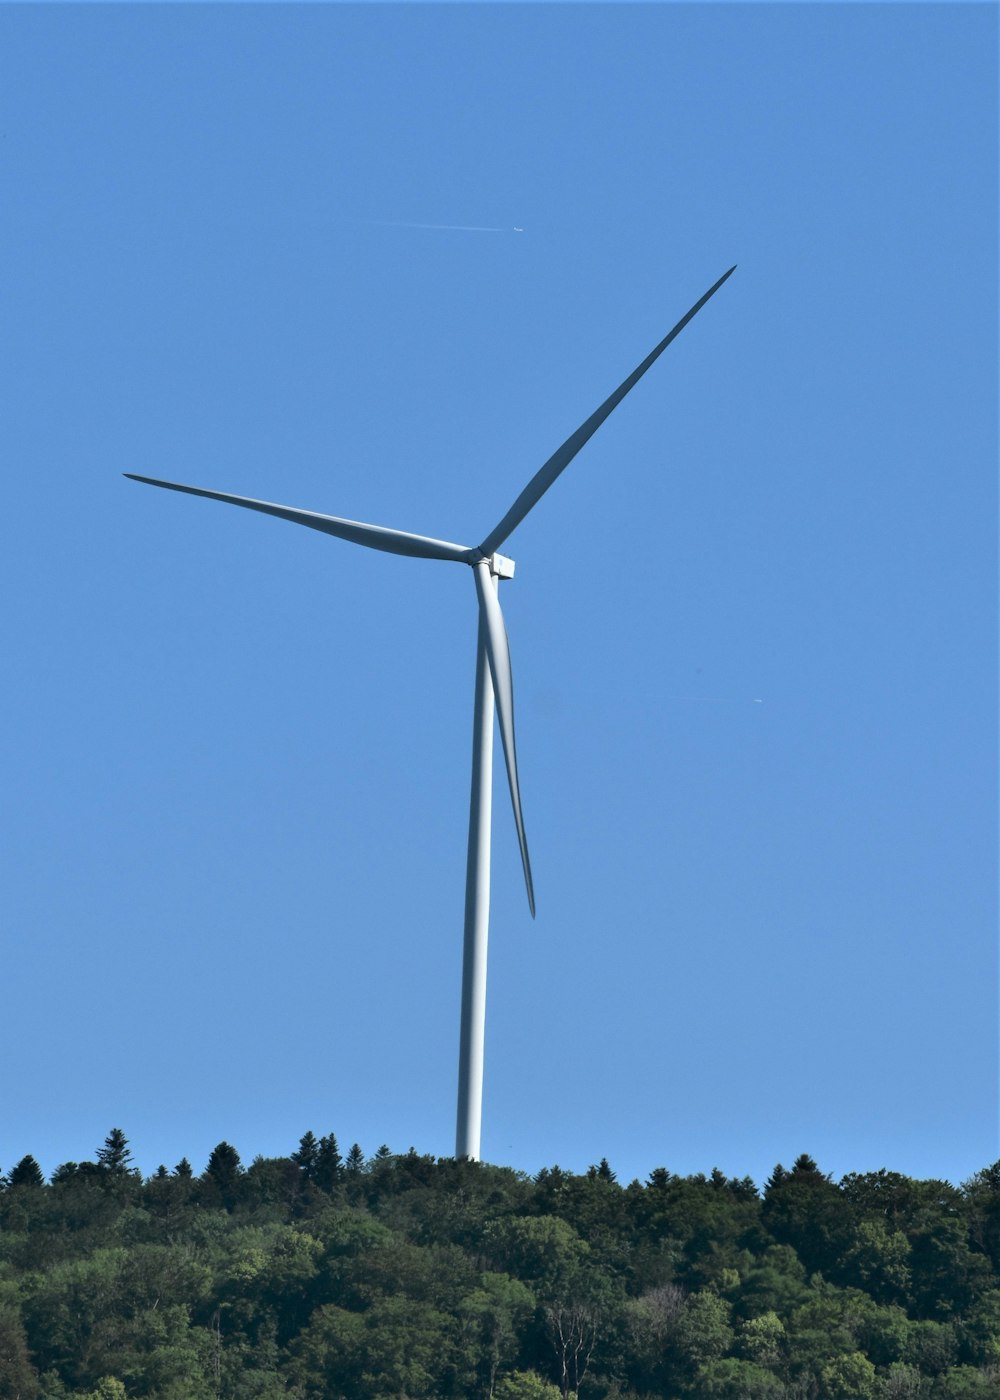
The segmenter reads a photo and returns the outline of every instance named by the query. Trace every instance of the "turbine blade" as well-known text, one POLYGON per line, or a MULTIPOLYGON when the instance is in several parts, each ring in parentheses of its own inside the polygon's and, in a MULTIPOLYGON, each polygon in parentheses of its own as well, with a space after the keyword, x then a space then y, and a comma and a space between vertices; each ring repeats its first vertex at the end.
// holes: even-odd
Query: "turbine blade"
POLYGON ((635 370, 587 420, 573 433, 536 473, 505 516, 479 547, 483 555, 489 557, 496 551, 528 513, 620 402, 673 340, 730 276, 735 269, 735 264, 704 294, 635 370))
POLYGON ((487 651, 516 827, 531 916, 536 916, 532 875, 521 807, 517 767, 514 727, 512 676, 508 641, 502 614, 488 563, 484 560, 473 567, 481 617, 483 621, 487 651))
POLYGON ((374 549, 408 556, 470 563, 478 552, 463 546, 410 533, 234 495, 128 473, 123 474, 130 479, 164 488, 229 503, 274 516, 374 549))

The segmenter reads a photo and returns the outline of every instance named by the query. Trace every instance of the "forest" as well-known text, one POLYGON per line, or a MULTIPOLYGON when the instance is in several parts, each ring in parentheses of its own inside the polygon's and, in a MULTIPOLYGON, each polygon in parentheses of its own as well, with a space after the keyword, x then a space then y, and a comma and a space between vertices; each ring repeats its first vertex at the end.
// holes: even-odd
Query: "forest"
POLYGON ((380 1149, 369 1159, 356 1143, 342 1156, 335 1135, 306 1133, 290 1156, 243 1162, 234 1146, 221 1141, 199 1175, 186 1159, 143 1179, 122 1130, 113 1128, 92 1161, 64 1163, 46 1181, 35 1158, 26 1155, 0 1180, 0 1400, 544 1400, 997 1400, 1000 1395, 1000 1161, 959 1186, 883 1171, 848 1174, 835 1183, 807 1154, 774 1170, 763 1187, 719 1172, 682 1177, 658 1167, 645 1181, 622 1185, 605 1159, 581 1175, 549 1167, 532 1177, 504 1167, 380 1149))

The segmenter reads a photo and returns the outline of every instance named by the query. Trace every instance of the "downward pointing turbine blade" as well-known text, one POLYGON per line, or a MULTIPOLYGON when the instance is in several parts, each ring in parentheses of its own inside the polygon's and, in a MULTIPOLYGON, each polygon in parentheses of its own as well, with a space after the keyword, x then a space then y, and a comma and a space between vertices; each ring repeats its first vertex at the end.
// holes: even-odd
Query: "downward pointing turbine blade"
POLYGON ((164 488, 229 503, 274 516, 374 549, 407 556, 471 563, 477 552, 463 546, 410 533, 234 495, 132 474, 124 473, 130 479, 164 488))
POLYGON ((484 560, 473 567, 481 616, 484 623, 487 653, 492 677, 496 708, 505 759, 530 911, 535 916, 533 882, 521 808, 517 768, 514 728, 512 678, 508 639, 489 564, 484 560))
POLYGON ((734 264, 681 319, 637 368, 591 416, 574 432, 538 471, 501 521, 479 547, 483 555, 489 557, 497 550, 626 395, 680 332, 723 284, 735 270, 734 264))

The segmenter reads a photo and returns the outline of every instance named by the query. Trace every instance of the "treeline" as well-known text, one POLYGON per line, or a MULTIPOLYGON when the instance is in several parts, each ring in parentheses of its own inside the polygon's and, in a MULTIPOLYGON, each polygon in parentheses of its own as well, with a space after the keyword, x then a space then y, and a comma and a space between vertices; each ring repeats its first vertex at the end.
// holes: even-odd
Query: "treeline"
POLYGON ((807 1155, 775 1169, 761 1193, 752 1180, 654 1171, 646 1183, 619 1184, 606 1160, 580 1176, 552 1167, 532 1178, 510 1169, 381 1149, 369 1160, 356 1144, 342 1157, 335 1136, 306 1134, 292 1155, 243 1163, 233 1146, 220 1142, 199 1176, 186 1159, 145 1179, 133 1168, 127 1138, 116 1128, 91 1162, 63 1164, 46 1183, 35 1159, 26 1156, 0 1181, 0 1400, 566 1400, 655 1400, 997 1400, 1000 1395, 1000 1161, 959 1187, 882 1171, 830 1180, 807 1155))

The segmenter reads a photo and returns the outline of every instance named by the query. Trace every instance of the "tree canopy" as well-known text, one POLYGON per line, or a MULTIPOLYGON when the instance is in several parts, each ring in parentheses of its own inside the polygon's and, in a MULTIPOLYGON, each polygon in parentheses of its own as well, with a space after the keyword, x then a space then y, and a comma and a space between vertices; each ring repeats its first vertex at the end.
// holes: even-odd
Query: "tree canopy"
POLYGON ((199 1176, 186 1159, 143 1180, 122 1130, 113 1128, 91 1162, 61 1164, 46 1183, 36 1158, 24 1155, 0 1181, 0 1400, 459 1400, 857 1400, 996 1400, 1000 1393, 1000 1162, 983 1169, 961 1187, 881 1171, 831 1180, 807 1154, 772 1173, 763 1189, 719 1171, 680 1178, 661 1166, 643 1183, 620 1184, 606 1158, 581 1175, 552 1166, 532 1177, 506 1168, 380 1148, 368 1159, 356 1142, 342 1159, 335 1135, 306 1132, 289 1156, 243 1162, 235 1146, 220 1141, 199 1176))

